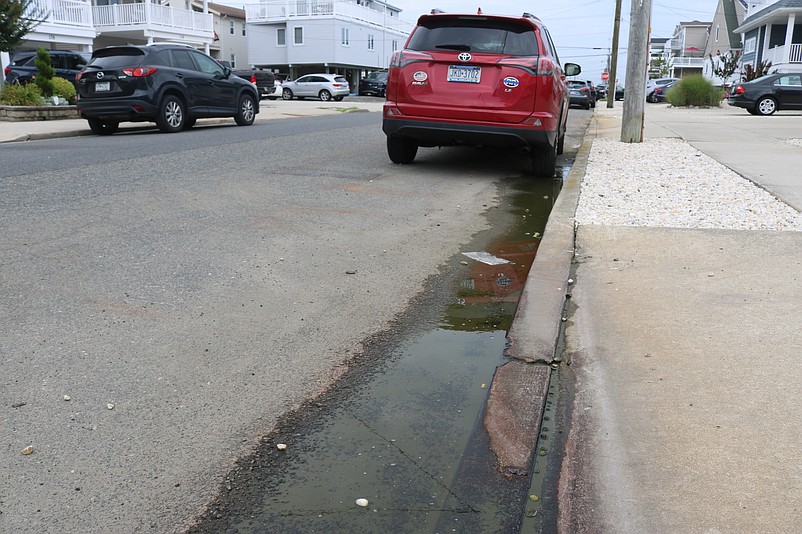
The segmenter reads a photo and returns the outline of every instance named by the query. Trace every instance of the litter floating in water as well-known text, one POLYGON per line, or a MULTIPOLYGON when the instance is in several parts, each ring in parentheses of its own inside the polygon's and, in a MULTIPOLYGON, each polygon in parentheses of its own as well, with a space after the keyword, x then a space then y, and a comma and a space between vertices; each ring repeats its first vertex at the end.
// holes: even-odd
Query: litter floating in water
POLYGON ((512 262, 492 255, 486 252, 466 252, 462 254, 471 259, 490 265, 508 264, 512 262))
POLYGON ((363 498, 358 498, 360 499, 356 499, 355 504, 361 507, 367 507, 369 502, 368 501, 368 500, 363 498))

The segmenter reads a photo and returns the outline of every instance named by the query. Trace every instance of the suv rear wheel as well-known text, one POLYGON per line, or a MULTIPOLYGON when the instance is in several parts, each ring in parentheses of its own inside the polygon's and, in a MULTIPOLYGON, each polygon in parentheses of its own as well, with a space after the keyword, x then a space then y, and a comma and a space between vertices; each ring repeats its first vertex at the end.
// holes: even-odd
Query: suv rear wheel
POLYGON ((173 133, 183 130, 186 117, 185 107, 182 101, 174 95, 167 95, 163 100, 161 104, 159 113, 156 119, 157 126, 163 133, 173 133))
POLYGON ((88 118, 88 123, 91 131, 98 135, 111 135, 118 130, 119 123, 115 121, 108 121, 92 118, 88 118))
POLYGON ((249 94, 245 94, 240 98, 237 115, 234 117, 236 123, 241 126, 247 126, 253 124, 255 117, 254 109, 255 109, 254 99, 249 94))
POLYGON ((282 99, 285 100, 290 100, 293 98, 293 94, 291 90, 287 88, 284 88, 282 92, 282 99))
POLYGON ((554 146, 538 147, 533 147, 531 152, 532 174, 537 177, 550 178, 554 176, 556 168, 556 160, 559 142, 556 142, 554 146))
POLYGON ((319 96, 320 100, 323 101, 329 101, 333 98, 332 97, 331 93, 327 90, 324 90, 326 89, 320 91, 319 96))
POLYGON ((417 143, 407 138, 388 136, 387 139, 387 147, 388 155, 392 162, 398 164, 408 164, 413 162, 417 153, 418 147, 417 143))

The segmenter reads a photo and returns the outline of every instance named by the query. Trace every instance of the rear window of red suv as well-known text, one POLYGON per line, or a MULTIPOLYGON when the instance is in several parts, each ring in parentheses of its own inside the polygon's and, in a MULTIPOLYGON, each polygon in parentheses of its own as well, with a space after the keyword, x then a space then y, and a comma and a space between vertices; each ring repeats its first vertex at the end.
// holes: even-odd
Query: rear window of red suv
POLYGON ((539 54, 538 44, 532 25, 520 24, 478 17, 433 17, 422 22, 414 32, 407 46, 408 49, 420 51, 452 51, 499 54, 507 56, 535 56, 539 54))

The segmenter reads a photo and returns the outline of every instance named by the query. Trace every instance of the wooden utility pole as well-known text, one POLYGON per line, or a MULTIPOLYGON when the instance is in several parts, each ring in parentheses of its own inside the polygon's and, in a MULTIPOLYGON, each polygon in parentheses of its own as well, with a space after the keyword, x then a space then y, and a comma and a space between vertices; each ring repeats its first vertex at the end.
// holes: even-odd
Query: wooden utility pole
POLYGON ((626 75, 626 87, 623 109, 623 114, 621 134, 621 141, 629 143, 643 141, 643 130, 646 80, 648 63, 648 50, 649 28, 651 12, 651 0, 632 0, 626 75))
POLYGON ((612 53, 612 58, 609 67, 608 91, 607 100, 607 108, 611 109, 614 107, 616 83, 617 79, 617 70, 618 50, 621 15, 621 8, 622 0, 616 0, 614 24, 611 55, 612 53))

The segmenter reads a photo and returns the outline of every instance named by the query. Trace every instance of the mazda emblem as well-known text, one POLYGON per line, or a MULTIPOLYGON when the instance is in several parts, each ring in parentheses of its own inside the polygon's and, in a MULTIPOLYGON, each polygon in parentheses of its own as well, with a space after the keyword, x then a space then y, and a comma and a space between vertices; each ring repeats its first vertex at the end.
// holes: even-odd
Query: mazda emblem
POLYGON ((102 79, 104 77, 104 73, 102 71, 98 71, 100 72, 97 72, 96 77, 98 79, 102 79))
POLYGON ((458 55, 458 59, 463 62, 467 62, 471 60, 472 58, 471 54, 467 53, 468 52, 463 52, 458 55))

